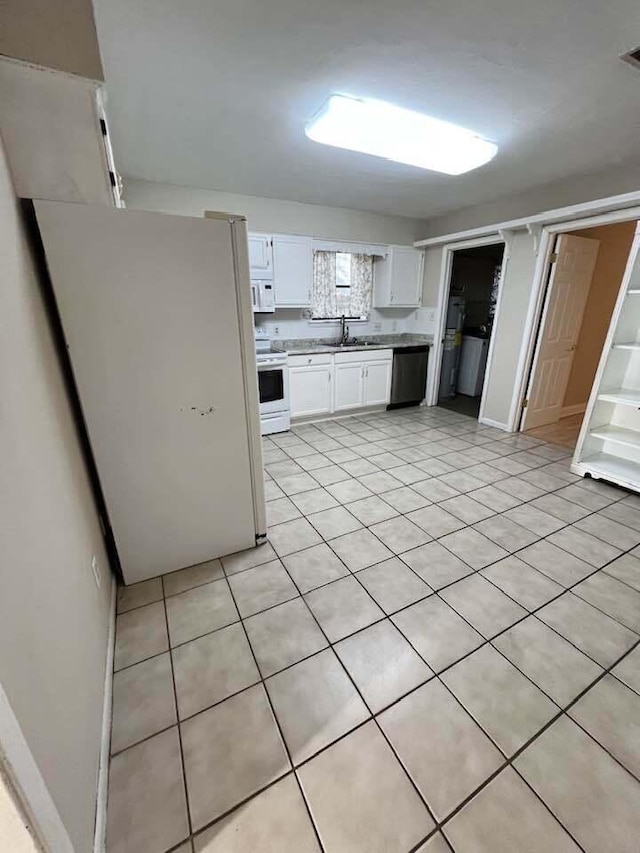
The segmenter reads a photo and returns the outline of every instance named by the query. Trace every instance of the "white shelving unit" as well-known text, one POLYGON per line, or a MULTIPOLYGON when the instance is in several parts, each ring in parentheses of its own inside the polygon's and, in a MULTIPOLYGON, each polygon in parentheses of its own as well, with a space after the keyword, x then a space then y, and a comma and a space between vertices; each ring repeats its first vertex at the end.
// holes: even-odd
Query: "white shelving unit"
POLYGON ((571 467, 576 474, 607 480, 640 493, 640 222, 637 227, 622 283, 603 350, 571 467))

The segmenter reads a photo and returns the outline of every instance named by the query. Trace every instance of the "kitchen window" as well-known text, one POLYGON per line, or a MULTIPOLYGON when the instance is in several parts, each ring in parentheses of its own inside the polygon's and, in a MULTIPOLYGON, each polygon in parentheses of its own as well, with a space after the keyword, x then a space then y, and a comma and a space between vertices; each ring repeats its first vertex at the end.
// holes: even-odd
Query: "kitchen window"
POLYGON ((371 310, 373 279, 373 255, 360 253, 316 250, 314 254, 312 297, 312 320, 325 320, 338 319, 343 315, 351 319, 367 320, 371 310))

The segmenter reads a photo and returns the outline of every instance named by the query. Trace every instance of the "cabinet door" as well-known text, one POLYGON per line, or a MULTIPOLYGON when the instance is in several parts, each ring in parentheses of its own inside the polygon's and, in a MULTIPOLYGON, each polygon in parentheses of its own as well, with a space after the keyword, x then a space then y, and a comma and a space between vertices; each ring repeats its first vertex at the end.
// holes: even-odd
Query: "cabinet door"
POLYGON ((332 369, 331 365, 322 365, 318 366, 289 367, 289 388, 291 417, 327 413, 331 412, 331 383, 332 369))
POLYGON ((269 235, 255 234, 248 234, 248 243, 249 259, 251 278, 271 278, 273 275, 273 259, 272 240, 269 235))
POLYGON ((340 364, 335 364, 335 383, 334 406, 335 411, 363 406, 364 392, 364 365, 358 361, 354 363, 340 364))
POLYGON ((387 405, 390 399, 390 392, 392 368, 392 360, 386 360, 384 361, 375 361, 365 364, 364 369, 364 406, 377 405, 387 405))
POLYGON ((390 304, 394 307, 408 307, 419 306, 421 302, 423 265, 423 252, 411 248, 396 247, 392 249, 391 265, 390 304))
POLYGON ((303 307, 311 305, 311 293, 313 269, 313 256, 312 239, 307 237, 289 236, 274 236, 273 243, 275 298, 276 307, 303 307))

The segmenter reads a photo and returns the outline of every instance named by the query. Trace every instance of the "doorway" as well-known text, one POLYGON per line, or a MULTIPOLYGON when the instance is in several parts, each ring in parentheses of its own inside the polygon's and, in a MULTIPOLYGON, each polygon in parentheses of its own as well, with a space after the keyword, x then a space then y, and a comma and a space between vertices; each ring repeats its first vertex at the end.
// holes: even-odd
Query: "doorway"
POLYGON ((588 228, 582 228, 556 234, 546 280, 546 291, 537 331, 535 348, 519 428, 531 435, 571 448, 575 447, 625 269, 636 225, 634 219, 588 228))
POLYGON ((480 411, 490 343, 495 318, 504 252, 504 242, 458 249, 452 252, 451 270, 446 306, 446 315, 438 389, 438 405, 477 419, 480 411))

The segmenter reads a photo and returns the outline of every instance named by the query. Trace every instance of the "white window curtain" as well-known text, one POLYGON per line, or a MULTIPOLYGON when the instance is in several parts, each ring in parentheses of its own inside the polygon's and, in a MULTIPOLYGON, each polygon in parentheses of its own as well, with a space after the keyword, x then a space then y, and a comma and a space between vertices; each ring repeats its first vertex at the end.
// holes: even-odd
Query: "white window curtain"
POLYGON ((349 298, 348 302, 338 298, 336 261, 337 253, 332 251, 314 250, 312 299, 312 308, 311 315, 313 319, 329 319, 338 317, 344 313, 348 316, 367 319, 371 308, 373 281, 373 255, 358 253, 350 253, 350 259, 348 287, 344 287, 346 278, 345 271, 341 269, 340 282, 342 286, 339 292, 349 298))
POLYGON ((338 313, 337 305, 335 252, 325 251, 315 251, 313 258, 312 316, 315 319, 323 319, 336 317, 338 313))
POLYGON ((371 306, 373 281, 373 259, 371 255, 361 254, 351 254, 350 316, 368 318, 371 306))

